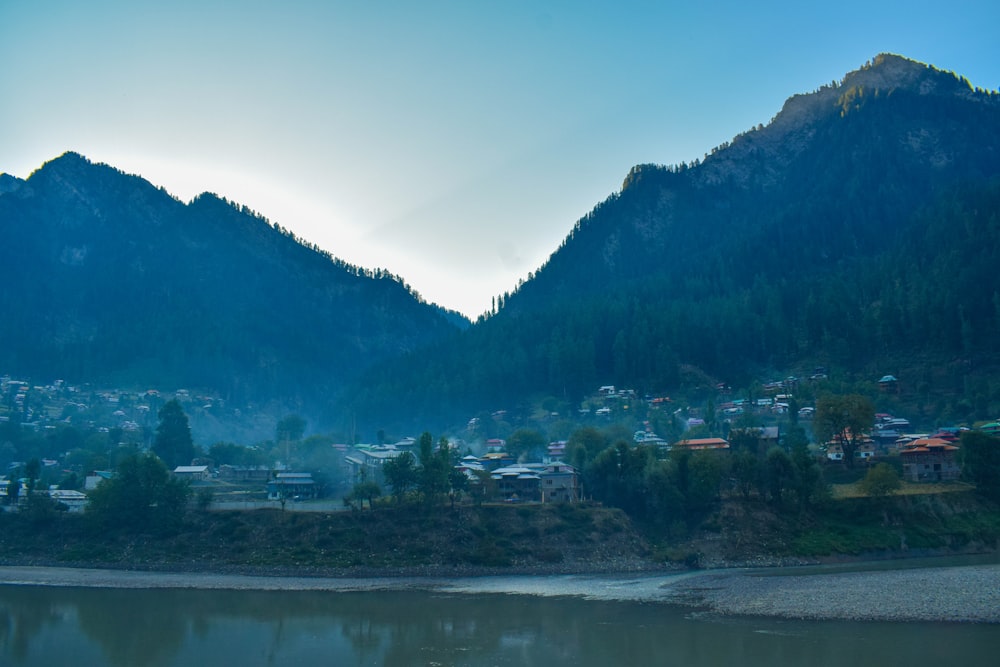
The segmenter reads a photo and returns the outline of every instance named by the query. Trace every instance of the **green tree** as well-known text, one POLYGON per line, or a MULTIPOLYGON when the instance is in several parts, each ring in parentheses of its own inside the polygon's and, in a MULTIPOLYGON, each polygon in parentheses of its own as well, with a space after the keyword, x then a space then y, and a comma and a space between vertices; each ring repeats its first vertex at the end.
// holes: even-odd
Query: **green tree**
POLYGON ((24 509, 24 514, 28 521, 37 527, 41 528, 50 524, 66 512, 68 508, 63 504, 56 501, 47 493, 42 492, 29 495, 26 505, 24 509))
POLYGON ((691 457, 690 464, 690 478, 686 500, 687 513, 691 522, 701 517, 719 498, 720 486, 725 470, 722 459, 717 452, 707 451, 695 451, 691 457))
POLYGON ((287 415, 277 423, 275 431, 275 441, 277 446, 281 448, 281 455, 287 465, 291 465, 292 457, 292 446, 301 440, 305 431, 306 426, 306 422, 300 415, 287 415))
POLYGON ((224 442, 217 442, 210 447, 208 455, 217 465, 225 465, 246 466, 253 465, 254 453, 246 447, 232 443, 224 442))
POLYGON ((40 462, 37 458, 33 458, 28 461, 24 468, 24 475, 27 479, 27 489, 30 495, 35 489, 36 483, 40 476, 41 472, 41 466, 40 462))
POLYGON ((193 442, 187 416, 184 412, 182 406, 175 398, 163 405, 158 414, 160 422, 156 430, 156 436, 152 449, 170 471, 180 465, 189 465, 194 457, 196 452, 193 442))
POLYGON ((364 507, 364 501, 367 500, 370 509, 374 510, 374 500, 382 495, 382 489, 375 481, 367 480, 355 484, 351 493, 351 497, 359 502, 362 510, 364 507))
POLYGON ((849 468, 855 465, 855 453, 864 435, 872 428, 874 421, 874 406, 868 397, 856 394, 848 395, 824 395, 817 400, 813 424, 814 431, 818 439, 824 441, 835 440, 842 446, 845 460, 849 468))
POLYGON ((795 467, 789 455, 782 449, 778 447, 772 447, 767 453, 765 460, 764 474, 767 491, 772 501, 781 504, 784 491, 790 487, 794 481, 795 467))
POLYGON ((567 442, 566 449, 568 461, 579 470, 583 470, 590 461, 610 445, 607 436, 598 429, 593 427, 583 427, 573 432, 567 442))
POLYGON ((295 414, 285 416, 279 420, 275 428, 276 442, 281 443, 287 441, 296 442, 302 439, 306 428, 307 423, 304 418, 295 414))
POLYGON ((736 488, 745 500, 749 500, 751 494, 754 488, 758 483, 759 473, 759 463, 757 453, 748 449, 741 449, 733 452, 731 469, 736 488))
POLYGON ((15 475, 10 477, 7 486, 6 504, 12 506, 17 506, 20 495, 21 487, 20 479, 15 475))
POLYGON ((86 514, 106 529, 119 529, 128 532, 172 532, 180 526, 191 490, 187 484, 171 476, 162 461, 151 453, 141 455, 131 455, 119 464, 112 478, 102 482, 90 493, 86 514))
POLYGON ((473 474, 477 478, 471 491, 475 502, 477 506, 487 501, 491 501, 495 499, 497 492, 497 483, 492 477, 489 471, 483 470, 472 470, 473 474))
POLYGON ((898 474, 895 469, 887 463, 880 463, 868 470, 860 485, 862 490, 869 496, 877 498, 885 497, 894 493, 901 488, 901 483, 898 474))
POLYGON ((441 496, 449 491, 449 473, 452 467, 451 456, 451 449, 447 440, 443 438, 439 441, 438 450, 434 452, 432 436, 426 432, 421 435, 419 443, 420 468, 418 476, 417 487, 425 502, 429 506, 436 504, 441 496))
POLYGON ((978 431, 965 431, 961 437, 961 449, 963 460, 963 469, 965 476, 974 483, 979 494, 995 500, 1000 500, 1000 438, 995 437, 978 431))
POLYGON ((584 472, 584 482, 593 497, 607 504, 618 507, 634 517, 641 518, 646 510, 645 487, 648 463, 652 460, 651 450, 647 447, 630 447, 626 441, 619 441, 616 445, 609 447, 595 457, 584 472))
POLYGON ((521 461, 535 453, 542 451, 546 444, 545 436, 537 430, 523 428, 514 431, 506 441, 506 451, 516 460, 521 461))
POLYGON ((405 498, 408 491, 416 486, 418 479, 418 471, 415 458, 411 452, 403 452, 397 456, 386 461, 382 467, 383 478, 391 490, 396 502, 401 503, 405 498))
MULTIPOLYGON (((814 457, 809 452, 807 444, 803 440, 793 439, 791 458, 794 469, 794 491, 798 499, 800 508, 804 508, 813 502, 816 497, 824 494, 826 489, 823 481, 822 472, 814 457)), ((796 426, 792 428, 802 430, 796 426)))
POLYGON ((647 470, 646 485, 647 516, 652 523, 667 531, 670 537, 679 528, 684 528, 684 523, 678 519, 683 516, 685 500, 675 484, 671 463, 667 461, 653 461, 647 470))
POLYGON ((464 471, 452 466, 449 472, 449 497, 452 509, 454 509, 455 503, 461 501, 463 493, 469 490, 470 482, 469 478, 464 471))

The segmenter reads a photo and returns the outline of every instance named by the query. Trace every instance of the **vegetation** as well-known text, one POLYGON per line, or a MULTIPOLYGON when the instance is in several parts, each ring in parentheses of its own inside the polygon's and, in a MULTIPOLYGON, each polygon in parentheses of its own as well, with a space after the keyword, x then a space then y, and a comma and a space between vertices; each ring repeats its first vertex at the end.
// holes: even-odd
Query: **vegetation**
POLYGON ((874 422, 875 409, 870 400, 864 396, 854 394, 850 395, 828 395, 820 397, 817 401, 813 427, 817 437, 821 442, 834 441, 842 446, 844 459, 848 467, 853 467, 856 459, 855 454, 863 436, 871 427, 874 422))
POLYGON ((516 410, 527 395, 560 396, 573 404, 599 385, 630 386, 642 394, 684 395, 704 400, 717 381, 746 387, 773 370, 827 368, 849 386, 892 372, 903 379, 905 398, 915 417, 953 421, 988 419, 1000 412, 1000 382, 994 372, 1000 361, 1000 291, 995 276, 1000 236, 995 212, 1000 208, 1000 105, 995 94, 972 92, 955 76, 911 63, 916 83, 894 87, 891 96, 857 88, 849 114, 835 104, 851 83, 814 94, 816 103, 794 119, 780 115, 770 126, 747 133, 694 166, 636 166, 621 189, 582 219, 548 261, 513 293, 502 296, 498 310, 454 341, 371 370, 349 394, 345 404, 363 420, 394 427, 395 406, 407 405, 406 418, 437 425, 448 408, 469 416, 490 405, 516 410), (935 148, 910 141, 924 132, 935 137, 935 148), (946 164, 937 159, 943 149, 955 157, 946 164))
POLYGON ((292 406, 319 414, 327 408, 326 398, 367 365, 458 332, 455 316, 425 303, 399 277, 382 270, 364 270, 336 259, 249 210, 206 193, 185 205, 142 179, 69 153, 47 163, 20 185, 33 196, 21 196, 15 191, 0 193, 0 260, 9 273, 0 301, 6 324, 0 332, 0 372, 35 378, 63 378, 77 385, 87 382, 110 386, 200 387, 237 405, 258 404, 276 412, 292 406))
POLYGON ((895 469, 887 463, 880 463, 869 469, 861 483, 862 490, 869 496, 878 498, 890 495, 894 493, 900 489, 902 485, 898 474, 895 469))
MULTIPOLYGON (((742 135, 693 165, 635 167, 620 190, 582 218, 541 269, 471 328, 421 301, 397 276, 345 265, 245 209, 207 194, 185 206, 141 180, 68 153, 0 194, 1 259, 11 279, 1 293, 0 370, 31 375, 141 385, 149 381, 212 388, 213 400, 197 411, 206 422, 220 417, 221 405, 262 405, 271 416, 265 441, 249 446, 219 441, 206 452, 215 464, 267 468, 278 462, 308 471, 327 489, 340 462, 332 435, 307 435, 305 413, 344 416, 343 442, 358 443, 357 423, 385 435, 418 424, 464 432, 477 441, 502 436, 515 459, 536 458, 551 439, 566 439, 566 459, 581 471, 583 496, 601 505, 494 506, 496 483, 483 471, 471 478, 455 470, 458 450, 424 432, 416 450, 384 464, 384 478, 347 481, 348 500, 358 511, 309 518, 295 512, 213 513, 206 493, 189 509, 190 490, 166 472, 199 456, 181 400, 118 404, 141 420, 102 429, 88 426, 98 397, 66 402, 58 417, 28 382, 3 395, 0 456, 27 485, 23 512, 0 515, 0 540, 9 555, 54 551, 72 562, 126 562, 138 553, 154 561, 271 565, 556 564, 606 554, 642 554, 649 540, 663 557, 697 564, 714 538, 729 559, 749 555, 806 555, 996 544, 1000 493, 1000 445, 982 432, 962 435, 965 473, 981 497, 912 495, 890 465, 854 471, 856 449, 878 406, 905 407, 922 423, 973 422, 1000 413, 1000 291, 995 276, 1000 257, 1000 99, 949 74, 911 63, 893 62, 913 80, 879 77, 885 58, 807 99, 793 98, 773 123, 742 135), (750 404, 762 394, 762 377, 818 367, 816 382, 796 387, 780 444, 763 444, 755 415, 729 419, 716 402, 733 385, 750 404), (115 475, 94 491, 85 518, 67 516, 36 491, 56 482, 78 488, 83 471, 113 468, 115 475), (632 441, 632 428, 645 428, 677 442, 688 411, 704 418, 684 436, 728 434, 731 453, 677 447, 669 453, 632 441), (814 400, 813 437, 843 446, 845 466, 820 467, 797 417, 796 400, 814 400), (589 417, 584 401, 593 388, 609 383, 636 388, 589 417), (835 498, 826 484, 835 474, 854 484, 864 497, 835 498), (60 480, 40 461, 58 454, 75 473, 60 480), (880 394, 873 381, 888 368, 906 381, 880 394), (639 399, 646 394, 684 398, 656 404, 639 399), (43 414, 52 428, 29 428, 43 414)), ((6 498, 20 507, 19 481, 6 498)))
POLYGON ((181 405, 175 398, 165 403, 158 413, 159 421, 152 450, 166 466, 168 470, 172 470, 178 466, 191 464, 196 452, 187 418, 181 405))
POLYGON ((967 432, 962 435, 961 442, 964 461, 964 467, 969 478, 976 486, 979 493, 996 501, 1000 501, 1000 438, 977 432, 967 432))
POLYGON ((104 481, 90 493, 87 514, 102 531, 127 533, 173 533, 180 529, 191 490, 186 484, 171 476, 161 460, 151 453, 129 456, 118 466, 113 477, 104 481))

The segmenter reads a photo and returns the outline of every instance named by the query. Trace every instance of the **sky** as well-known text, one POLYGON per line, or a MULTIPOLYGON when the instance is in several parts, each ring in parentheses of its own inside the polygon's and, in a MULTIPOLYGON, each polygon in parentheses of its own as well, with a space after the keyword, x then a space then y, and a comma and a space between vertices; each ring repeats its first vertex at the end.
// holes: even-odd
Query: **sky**
POLYGON ((838 80, 882 52, 895 53, 963 75, 979 88, 1000 89, 1000 4, 996 0, 939 2, 711 2, 548 0, 357 0, 299 1, 0 0, 0 170, 25 179, 39 166, 69 150, 145 178, 186 202, 206 190, 248 207, 349 263, 397 273, 425 299, 474 318, 542 265, 581 217, 617 190, 634 164, 690 162, 778 113, 785 99, 838 80))

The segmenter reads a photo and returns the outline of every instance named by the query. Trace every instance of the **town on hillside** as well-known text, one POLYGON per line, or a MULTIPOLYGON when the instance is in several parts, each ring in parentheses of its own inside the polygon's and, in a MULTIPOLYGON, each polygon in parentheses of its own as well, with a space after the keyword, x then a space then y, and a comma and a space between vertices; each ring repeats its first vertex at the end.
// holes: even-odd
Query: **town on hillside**
MULTIPOLYGON (((539 503, 593 500, 598 489, 589 488, 584 473, 603 448, 625 442, 663 460, 683 452, 713 452, 721 458, 750 449, 762 460, 770 450, 802 447, 817 464, 830 471, 890 463, 904 483, 953 482, 962 477, 960 435, 971 428, 986 434, 1000 434, 1000 421, 920 429, 903 417, 876 411, 867 399, 861 406, 835 406, 846 415, 832 420, 814 386, 827 378, 823 368, 807 376, 764 382, 738 396, 726 383, 717 384, 709 398, 697 406, 665 396, 639 395, 635 390, 607 385, 599 387, 568 414, 560 414, 555 405, 541 405, 528 426, 512 427, 505 409, 473 416, 458 431, 431 444, 436 456, 446 449, 453 488, 465 502, 539 503), (598 446, 586 441, 599 433, 598 446)), ((35 385, 3 375, 0 379, 0 474, 0 506, 14 510, 32 493, 44 492, 71 512, 85 508, 88 493, 115 474, 115 465, 125 454, 155 450, 163 407, 169 403, 178 405, 184 414, 207 415, 229 409, 222 400, 181 389, 173 392, 81 389, 57 380, 47 385, 35 385)), ((279 423, 273 439, 248 445, 220 442, 169 462, 170 475, 189 484, 202 503, 215 509, 249 509, 273 506, 297 509, 344 509, 365 502, 356 490, 366 484, 369 504, 373 497, 398 495, 417 485, 400 468, 416 469, 426 464, 427 452, 416 437, 389 438, 380 431, 377 443, 341 442, 329 435, 305 435, 306 421, 292 414, 279 423)), ((899 380, 887 374, 874 383, 879 393, 889 395, 899 392, 899 380)))

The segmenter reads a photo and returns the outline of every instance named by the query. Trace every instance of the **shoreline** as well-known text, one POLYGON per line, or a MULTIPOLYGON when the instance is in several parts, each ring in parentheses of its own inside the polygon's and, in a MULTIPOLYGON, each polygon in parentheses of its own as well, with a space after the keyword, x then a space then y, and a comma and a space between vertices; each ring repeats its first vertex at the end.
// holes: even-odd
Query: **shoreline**
POLYGON ((347 592, 412 590, 456 594, 502 594, 546 597, 567 596, 609 601, 630 601, 679 605, 725 616, 759 616, 791 619, 856 621, 1000 623, 1000 563, 854 571, 784 568, 584 573, 492 573, 486 574, 371 576, 331 576, 129 570, 39 566, 0 566, 0 586, 35 586, 140 589, 158 588, 245 591, 316 591, 347 592))

